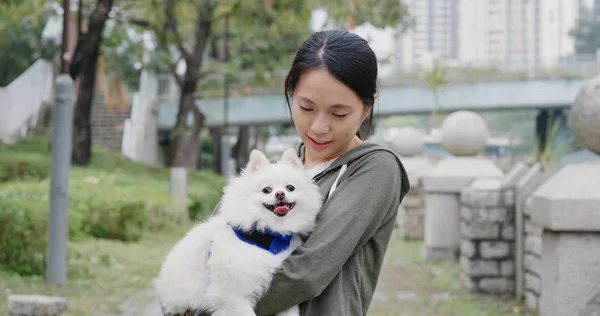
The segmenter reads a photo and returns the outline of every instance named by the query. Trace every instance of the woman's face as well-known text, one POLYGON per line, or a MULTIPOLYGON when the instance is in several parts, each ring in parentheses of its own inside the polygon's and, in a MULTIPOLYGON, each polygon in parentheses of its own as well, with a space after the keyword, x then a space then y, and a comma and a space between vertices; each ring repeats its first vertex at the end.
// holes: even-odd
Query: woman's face
POLYGON ((292 115, 296 130, 306 147, 305 152, 305 160, 307 164, 312 165, 338 157, 361 142, 356 134, 363 120, 368 116, 369 110, 355 92, 334 77, 326 70, 322 68, 308 70, 302 74, 292 95, 292 115))

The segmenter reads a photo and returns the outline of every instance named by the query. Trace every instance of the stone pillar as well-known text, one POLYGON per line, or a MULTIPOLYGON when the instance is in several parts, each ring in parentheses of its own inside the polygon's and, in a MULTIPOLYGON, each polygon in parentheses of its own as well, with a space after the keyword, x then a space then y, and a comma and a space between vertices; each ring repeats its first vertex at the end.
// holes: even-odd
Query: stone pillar
MULTIPOLYGON (((539 311, 541 316, 576 315, 595 315, 600 309, 600 160, 589 160, 576 164, 568 165, 560 170, 547 181, 533 194, 531 216, 533 221, 542 227, 541 250, 541 291, 539 311)), ((600 75, 586 84, 571 107, 569 120, 574 134, 581 145, 595 153, 600 154, 600 109, 598 105, 600 82, 600 75)))
POLYGON ((404 198, 403 203, 399 206, 396 227, 399 234, 405 239, 422 240, 424 233, 424 194, 422 182, 422 177, 432 170, 433 166, 427 157, 421 156, 423 152, 423 135, 419 130, 409 127, 403 127, 395 134, 390 146, 401 158, 403 164, 406 170, 411 185, 411 189, 404 198))
POLYGON ((456 260, 460 242, 460 192, 474 180, 479 178, 502 179, 503 173, 496 165, 486 158, 475 156, 485 148, 488 136, 487 125, 480 116, 473 112, 465 111, 459 111, 453 113, 446 118, 441 126, 443 147, 454 156, 443 160, 436 165, 423 179, 425 194, 424 238, 423 257, 427 260, 456 260))
POLYGON ((512 190, 503 190, 502 181, 498 179, 478 179, 461 192, 461 243, 460 248, 461 282, 462 286, 472 293, 490 294, 505 297, 512 297, 514 293, 514 277, 515 273, 514 264, 514 196, 512 190))

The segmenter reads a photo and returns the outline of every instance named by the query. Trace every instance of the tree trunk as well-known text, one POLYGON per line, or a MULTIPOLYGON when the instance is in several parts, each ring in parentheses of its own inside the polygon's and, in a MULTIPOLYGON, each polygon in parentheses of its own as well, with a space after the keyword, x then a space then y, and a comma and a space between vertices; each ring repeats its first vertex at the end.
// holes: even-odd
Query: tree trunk
POLYGON ((236 172, 240 172, 241 170, 246 164, 248 160, 248 154, 250 137, 249 128, 248 126, 239 126, 237 141, 232 151, 232 156, 234 157, 236 164, 236 172))
MULTIPOLYGON (((204 123, 204 115, 200 113, 194 102, 194 95, 199 77, 199 73, 202 65, 202 58, 211 29, 211 12, 205 12, 201 6, 199 12, 199 16, 196 22, 195 35, 195 40, 192 52, 188 53, 181 42, 180 49, 186 64, 186 71, 180 84, 181 90, 181 94, 176 124, 174 128, 173 147, 172 153, 174 158, 172 160, 174 166, 181 166, 196 169, 198 162, 198 155, 200 136, 204 123), (192 129, 188 131, 187 124, 187 117, 190 112, 194 114, 194 125, 192 129)), ((173 32, 177 32, 175 26, 174 21, 170 24, 173 32)))
POLYGON ((91 110, 93 103, 96 80, 97 61, 99 56, 99 51, 106 20, 113 4, 113 0, 98 0, 97 6, 94 10, 89 20, 87 35, 82 50, 82 56, 80 72, 80 82, 74 114, 74 120, 72 144, 72 164, 76 165, 85 166, 89 164, 91 157, 91 110))
POLYGON ((217 173, 221 174, 221 167, 222 137, 222 132, 220 128, 210 128, 210 134, 212 139, 213 147, 212 145, 213 156, 212 167, 213 171, 217 172, 217 173))

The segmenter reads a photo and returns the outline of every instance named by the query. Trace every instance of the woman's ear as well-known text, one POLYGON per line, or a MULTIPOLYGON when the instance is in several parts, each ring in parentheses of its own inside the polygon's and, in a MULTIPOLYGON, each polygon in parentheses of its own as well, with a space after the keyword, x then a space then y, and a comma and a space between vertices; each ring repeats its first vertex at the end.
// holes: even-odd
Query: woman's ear
POLYGON ((367 105, 365 108, 365 110, 363 114, 363 118, 362 121, 363 121, 368 118, 368 117, 372 112, 373 106, 375 105, 367 105))

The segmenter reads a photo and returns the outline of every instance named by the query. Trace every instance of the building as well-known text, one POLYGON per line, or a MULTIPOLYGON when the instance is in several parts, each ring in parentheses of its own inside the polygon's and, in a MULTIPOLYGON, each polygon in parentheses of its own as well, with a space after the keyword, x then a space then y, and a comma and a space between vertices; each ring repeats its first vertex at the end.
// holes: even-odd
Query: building
POLYGON ((582 6, 593 6, 600 10, 600 4, 588 3, 592 1, 600 3, 600 0, 421 0, 405 0, 417 23, 414 29, 401 36, 397 43, 397 65, 400 70, 417 69, 423 56, 434 55, 452 65, 476 67, 497 67, 505 69, 532 69, 555 66, 563 59, 574 53, 574 41, 568 34, 576 25, 582 6))
POLYGON ((415 28, 410 30, 400 37, 397 43, 397 56, 396 54, 397 66, 401 69, 411 69, 419 66, 423 57, 429 55, 434 55, 446 60, 456 60, 458 56, 459 45, 458 22, 458 6, 459 0, 404 0, 416 22, 415 28))

